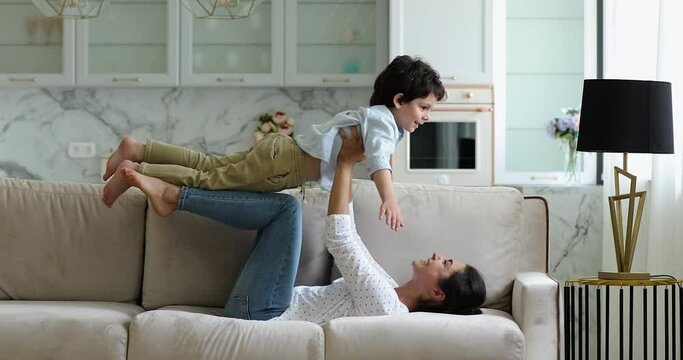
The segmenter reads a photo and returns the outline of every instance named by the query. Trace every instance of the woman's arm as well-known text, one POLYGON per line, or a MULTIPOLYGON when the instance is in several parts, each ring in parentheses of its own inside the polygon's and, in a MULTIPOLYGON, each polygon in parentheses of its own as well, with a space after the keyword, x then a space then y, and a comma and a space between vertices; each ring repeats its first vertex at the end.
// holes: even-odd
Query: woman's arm
POLYGON ((344 129, 339 129, 339 134, 342 139, 342 147, 338 155, 336 172, 330 195, 328 207, 328 215, 337 214, 349 214, 349 204, 352 199, 351 184, 352 180, 353 166, 356 162, 362 161, 364 152, 363 143, 356 127, 352 127, 350 138, 346 133, 344 129))

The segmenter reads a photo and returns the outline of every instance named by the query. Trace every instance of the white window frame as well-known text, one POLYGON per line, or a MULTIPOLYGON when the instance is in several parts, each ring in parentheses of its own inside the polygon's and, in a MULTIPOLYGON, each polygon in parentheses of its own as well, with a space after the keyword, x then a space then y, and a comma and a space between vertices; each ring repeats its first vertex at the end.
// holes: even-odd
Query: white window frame
MULTIPOLYGON (((506 54, 506 1, 495 1, 493 8, 493 47, 494 51, 493 74, 495 87, 494 98, 494 110, 496 117, 494 144, 494 167, 495 171, 494 184, 555 185, 566 184, 568 180, 566 172, 518 172, 506 170, 506 54)), ((597 0, 584 0, 584 78, 588 79, 597 77, 597 0)), ((584 185, 596 184, 597 158, 596 153, 579 152, 579 156, 583 156, 583 171, 577 174, 579 179, 575 184, 584 185)))

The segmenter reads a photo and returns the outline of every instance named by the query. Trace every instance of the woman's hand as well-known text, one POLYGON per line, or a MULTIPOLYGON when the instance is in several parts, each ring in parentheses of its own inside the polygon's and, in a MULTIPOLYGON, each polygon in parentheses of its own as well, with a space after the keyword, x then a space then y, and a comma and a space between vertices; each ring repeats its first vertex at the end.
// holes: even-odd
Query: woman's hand
POLYGON ((338 133, 342 140, 342 146, 337 159, 338 162, 344 162, 353 164, 365 160, 364 151, 364 147, 362 139, 359 133, 358 128, 354 126, 355 127, 350 127, 351 131, 351 137, 346 133, 345 129, 339 129, 338 133))

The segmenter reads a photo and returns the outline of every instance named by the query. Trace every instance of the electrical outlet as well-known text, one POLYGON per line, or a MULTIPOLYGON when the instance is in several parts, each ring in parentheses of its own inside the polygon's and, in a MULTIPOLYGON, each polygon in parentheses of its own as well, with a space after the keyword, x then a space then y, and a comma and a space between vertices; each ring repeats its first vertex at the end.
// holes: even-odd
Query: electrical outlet
POLYGON ((90 142, 72 142, 68 144, 68 156, 72 158, 91 158, 95 157, 96 147, 94 143, 90 142))

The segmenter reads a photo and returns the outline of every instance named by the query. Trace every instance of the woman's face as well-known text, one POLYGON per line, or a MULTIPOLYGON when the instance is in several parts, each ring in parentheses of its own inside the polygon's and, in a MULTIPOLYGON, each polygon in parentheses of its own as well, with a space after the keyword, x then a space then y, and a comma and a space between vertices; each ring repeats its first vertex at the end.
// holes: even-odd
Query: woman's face
POLYGON ((439 281, 449 277, 456 272, 464 270, 466 264, 460 260, 448 259, 444 258, 441 254, 433 253, 431 257, 424 259, 415 260, 412 262, 413 274, 413 278, 428 286, 438 286, 439 281))

